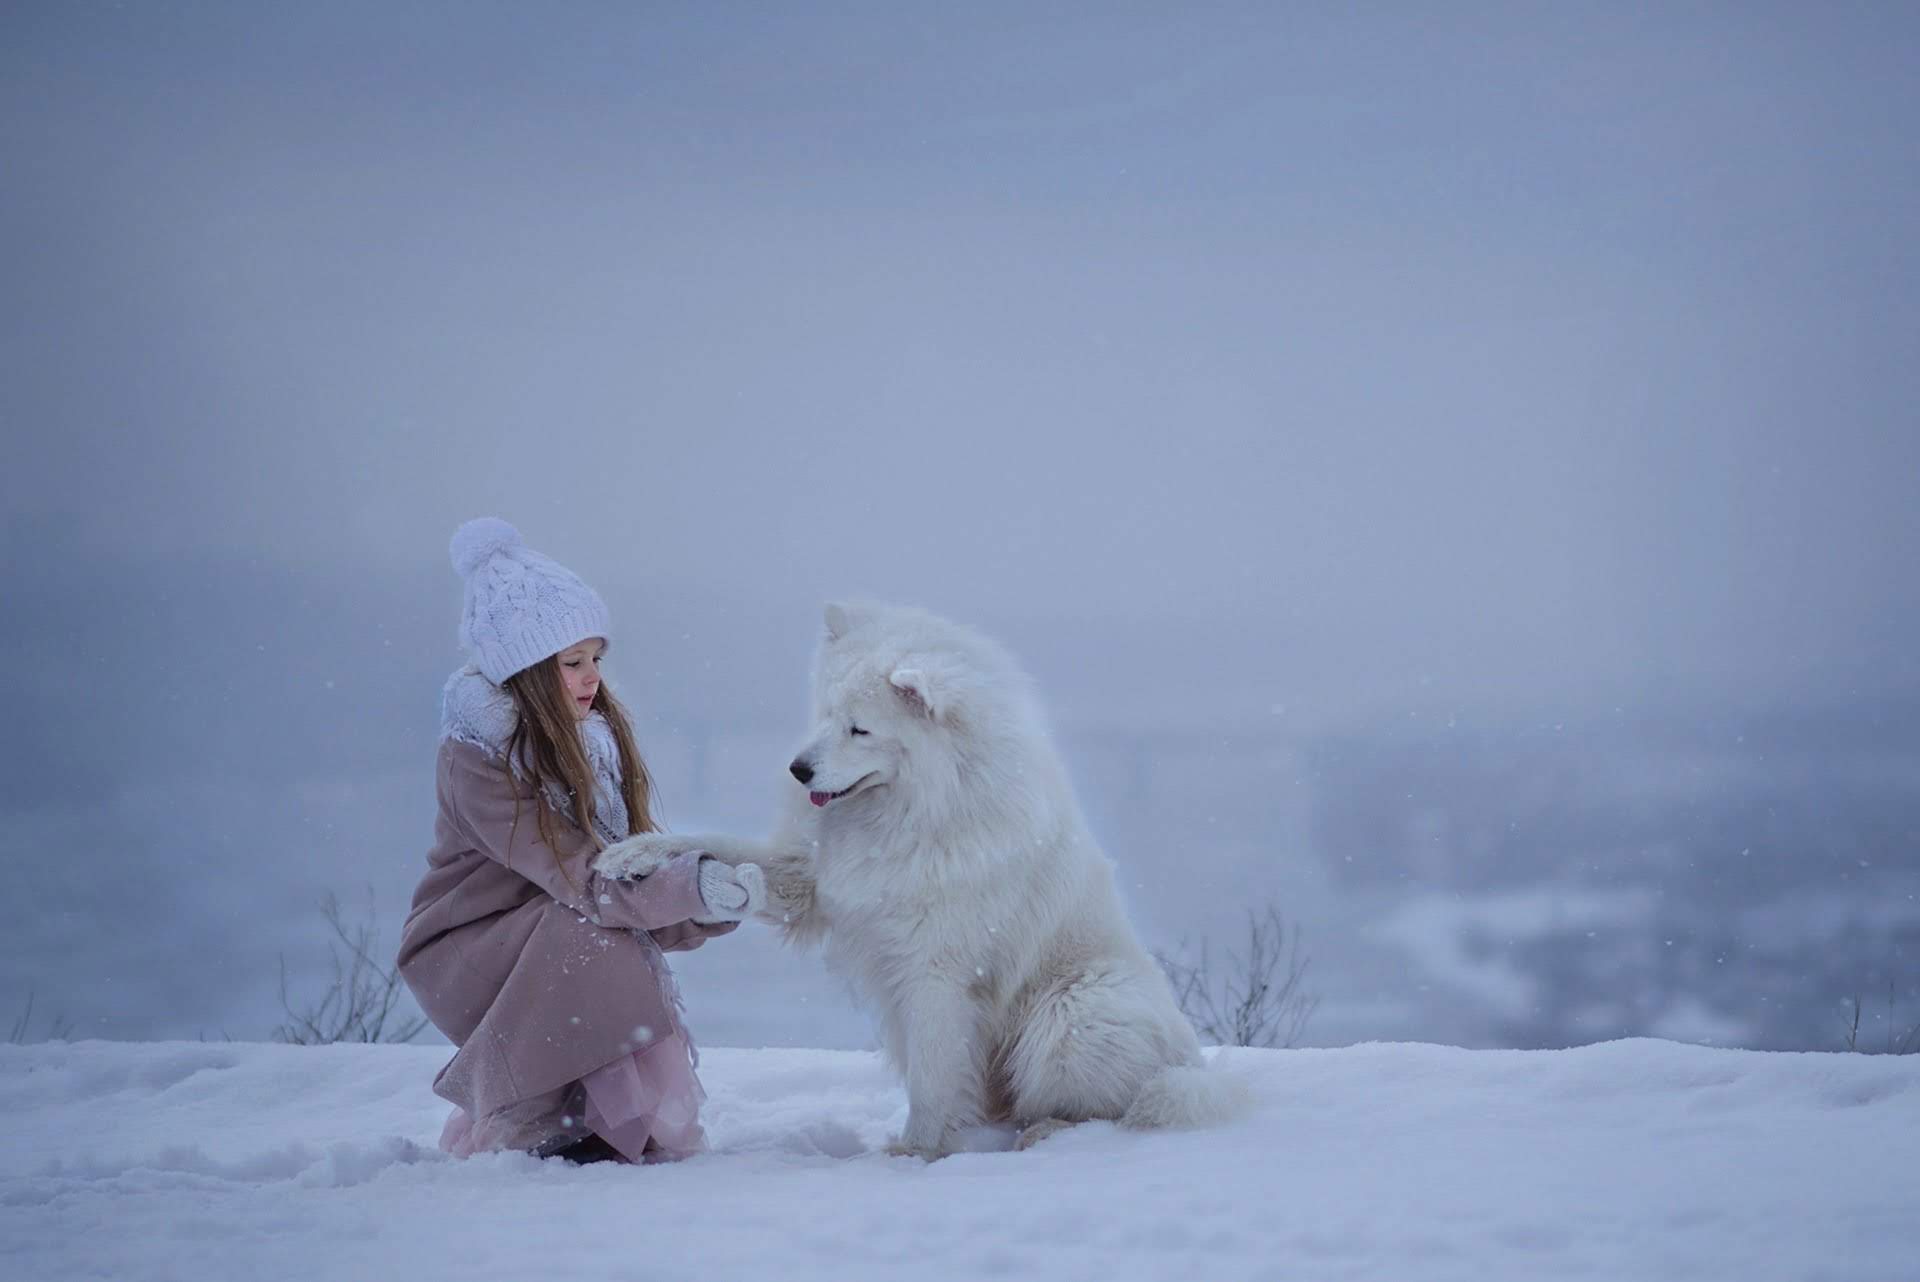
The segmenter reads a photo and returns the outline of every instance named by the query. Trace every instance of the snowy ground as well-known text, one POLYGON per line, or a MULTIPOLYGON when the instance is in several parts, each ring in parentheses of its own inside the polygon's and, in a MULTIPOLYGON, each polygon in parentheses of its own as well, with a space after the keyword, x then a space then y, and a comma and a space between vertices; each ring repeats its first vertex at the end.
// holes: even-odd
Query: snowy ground
POLYGON ((1049 1278, 1726 1279, 1920 1279, 1920 1185, 1912 1150, 1920 1128, 1920 1058, 1771 1054, 1633 1040, 1559 1052, 1470 1051, 1410 1044, 1228 1055, 1228 1067, 1251 1078, 1261 1105, 1252 1120, 1213 1132, 1137 1135, 1089 1124, 1023 1152, 963 1154, 929 1166, 877 1152, 904 1117, 904 1096, 874 1056, 855 1052, 709 1049, 703 1063, 714 1152, 672 1168, 574 1167, 508 1154, 455 1163, 432 1149, 445 1111, 426 1086, 445 1048, 93 1042, 0 1048, 0 1277, 26 1279, 568 1278, 827 1279, 1049 1278))

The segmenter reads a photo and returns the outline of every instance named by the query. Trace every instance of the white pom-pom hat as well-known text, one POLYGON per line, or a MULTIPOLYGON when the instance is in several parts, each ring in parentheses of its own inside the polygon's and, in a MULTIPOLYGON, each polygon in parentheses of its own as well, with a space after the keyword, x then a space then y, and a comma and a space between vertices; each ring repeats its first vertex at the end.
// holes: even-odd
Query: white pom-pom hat
POLYGON ((483 674, 494 684, 585 639, 599 637, 611 641, 609 613, 597 593, 569 570, 529 548, 513 525, 497 518, 481 518, 464 523, 454 534, 449 548, 453 566, 466 582, 459 639, 483 674))

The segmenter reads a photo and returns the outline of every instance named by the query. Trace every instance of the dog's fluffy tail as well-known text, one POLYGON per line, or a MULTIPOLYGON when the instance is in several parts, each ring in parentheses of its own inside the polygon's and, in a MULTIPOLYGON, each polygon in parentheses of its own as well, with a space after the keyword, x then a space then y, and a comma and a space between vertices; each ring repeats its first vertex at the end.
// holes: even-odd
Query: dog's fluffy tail
POLYGON ((1221 1125, 1247 1115, 1253 1105, 1252 1093, 1244 1078, 1217 1067, 1190 1066, 1168 1066, 1149 1078, 1118 1124, 1129 1129, 1195 1128, 1221 1125))

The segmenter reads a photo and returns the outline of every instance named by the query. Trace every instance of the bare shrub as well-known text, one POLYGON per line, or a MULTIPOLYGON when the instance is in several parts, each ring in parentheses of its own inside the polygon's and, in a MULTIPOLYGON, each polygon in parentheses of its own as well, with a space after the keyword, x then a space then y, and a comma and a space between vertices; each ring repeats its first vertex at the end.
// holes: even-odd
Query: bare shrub
POLYGON ((319 999, 296 1008, 288 994, 285 958, 280 959, 280 999, 288 1019, 273 1031, 274 1040, 297 1045, 318 1045, 345 1042, 370 1043, 405 1043, 421 1033, 427 1022, 423 1016, 401 1016, 395 1012, 406 992, 397 969, 376 959, 377 917, 370 889, 364 918, 348 924, 338 898, 329 892, 320 908, 335 938, 328 946, 332 981, 319 999))
POLYGON ((1216 967, 1209 940, 1202 939, 1196 954, 1183 942, 1177 955, 1155 954, 1173 989, 1178 1004, 1203 1040, 1222 1045, 1289 1048, 1299 1040, 1320 999, 1303 987, 1311 959, 1302 952, 1299 931, 1288 931, 1278 908, 1270 905, 1262 912, 1249 911, 1244 945, 1225 951, 1225 963, 1216 967))
POLYGON ((67 1041, 73 1032, 73 1024, 63 1016, 55 1016, 50 1020, 44 1033, 36 1036, 32 1031, 32 1026, 36 992, 30 988, 22 1013, 10 1025, 8 1044, 21 1045, 37 1041, 67 1041))
POLYGON ((1916 1022, 1903 1033, 1899 1032, 1899 1023, 1895 1017, 1895 987, 1891 978, 1888 983, 1884 1045, 1878 1048, 1861 1042, 1860 1023, 1865 1002, 1857 995, 1843 1004, 1844 1043, 1846 1051, 1869 1054, 1889 1054, 1900 1055, 1920 1053, 1920 1022, 1916 1022))

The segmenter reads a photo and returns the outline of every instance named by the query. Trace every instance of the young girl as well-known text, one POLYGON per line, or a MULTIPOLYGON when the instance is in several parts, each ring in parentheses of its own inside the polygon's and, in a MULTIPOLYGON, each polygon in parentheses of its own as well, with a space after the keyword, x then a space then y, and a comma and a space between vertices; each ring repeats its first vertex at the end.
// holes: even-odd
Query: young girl
POLYGON ((577 1160, 659 1160, 684 1156, 703 1146, 697 1111, 703 1097, 664 950, 691 949, 727 931, 764 904, 764 880, 752 864, 733 868, 698 853, 679 856, 640 878, 616 881, 593 871, 592 859, 604 846, 654 829, 649 810, 650 781, 622 709, 598 674, 610 632, 606 606, 580 578, 528 548, 511 525, 487 518, 462 525, 451 542, 454 566, 466 581, 460 637, 472 660, 445 684, 437 774, 438 812, 434 845, 403 931, 398 967, 425 1014, 459 1048, 433 1085, 455 1108, 440 1143, 456 1155, 508 1148, 577 1160))

